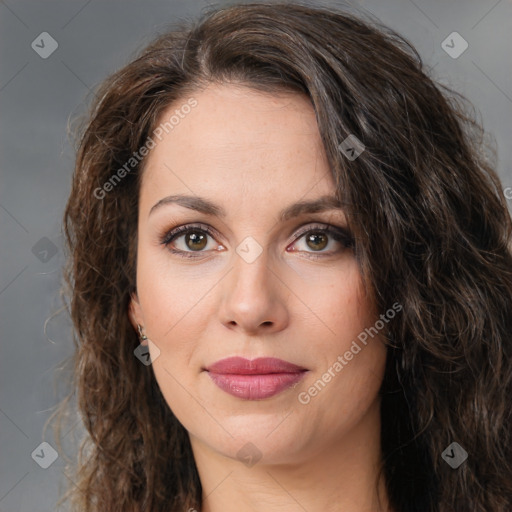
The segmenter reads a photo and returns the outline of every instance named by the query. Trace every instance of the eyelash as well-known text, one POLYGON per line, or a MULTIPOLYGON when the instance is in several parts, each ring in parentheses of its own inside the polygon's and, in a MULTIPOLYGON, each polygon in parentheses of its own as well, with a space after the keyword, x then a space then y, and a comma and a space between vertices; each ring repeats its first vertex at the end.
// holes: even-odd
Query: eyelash
MULTIPOLYGON (((181 257, 190 258, 198 258, 207 251, 185 251, 169 248, 169 244, 181 236, 191 232, 200 232, 205 233, 210 237, 215 238, 214 232, 206 225, 187 224, 167 231, 160 239, 160 243, 166 247, 171 253, 176 254, 181 257)), ((292 243, 295 243, 305 235, 312 233, 319 233, 328 235, 341 244, 346 248, 350 248, 354 247, 354 240, 352 236, 343 229, 328 225, 317 225, 309 226, 304 229, 300 229, 292 243)), ((323 257, 332 256, 333 252, 318 253, 305 251, 310 259, 318 259, 323 257)))

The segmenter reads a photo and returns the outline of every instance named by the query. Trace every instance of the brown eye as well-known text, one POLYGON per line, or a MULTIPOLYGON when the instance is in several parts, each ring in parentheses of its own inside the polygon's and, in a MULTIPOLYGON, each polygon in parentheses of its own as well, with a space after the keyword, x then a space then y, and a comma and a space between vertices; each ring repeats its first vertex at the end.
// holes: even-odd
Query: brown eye
POLYGON ((309 226, 309 229, 304 229, 299 231, 295 242, 292 246, 292 252, 300 252, 309 257, 315 258, 324 257, 330 257, 341 253, 347 249, 354 247, 354 239, 350 232, 344 227, 328 226, 309 226))
POLYGON ((328 236, 324 233, 310 233, 306 238, 306 242, 309 247, 314 250, 322 250, 327 246, 328 242, 328 236))
POLYGON ((215 236, 211 229, 206 225, 200 225, 196 226, 190 225, 183 225, 172 230, 162 235, 159 242, 166 247, 171 253, 186 257, 198 257, 211 252, 211 249, 218 250, 223 246, 215 244, 215 236))
POLYGON ((185 235, 185 243, 188 248, 194 251, 198 251, 204 249, 207 244, 207 235, 197 232, 190 232, 185 235))

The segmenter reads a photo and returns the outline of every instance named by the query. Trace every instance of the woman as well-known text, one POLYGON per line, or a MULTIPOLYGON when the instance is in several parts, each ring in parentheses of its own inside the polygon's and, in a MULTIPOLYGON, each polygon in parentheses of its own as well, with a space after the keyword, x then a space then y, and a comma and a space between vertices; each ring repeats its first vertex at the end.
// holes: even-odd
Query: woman
POLYGON ((301 5, 256 3, 213 10, 197 23, 160 36, 133 61, 104 82, 82 135, 64 225, 71 256, 66 275, 77 342, 75 365, 79 406, 87 432, 70 495, 77 511, 305 510, 417 512, 510 512, 512 505, 512 341, 511 221, 496 173, 480 154, 478 125, 464 113, 462 99, 428 79, 417 52, 395 32, 344 13, 301 5))

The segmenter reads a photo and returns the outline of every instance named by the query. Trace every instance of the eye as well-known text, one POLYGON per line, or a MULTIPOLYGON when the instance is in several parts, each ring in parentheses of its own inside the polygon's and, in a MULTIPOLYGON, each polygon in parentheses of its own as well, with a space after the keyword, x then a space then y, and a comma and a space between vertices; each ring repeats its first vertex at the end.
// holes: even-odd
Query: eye
POLYGON ((297 234, 297 238, 292 247, 291 252, 299 251, 307 253, 314 257, 329 256, 341 252, 346 249, 354 246, 354 238, 344 229, 328 225, 326 226, 308 226, 297 234), (317 256, 313 253, 319 253, 317 256))
POLYGON ((161 244, 166 246, 171 252, 186 257, 196 257, 200 255, 195 253, 202 253, 208 250, 219 250, 223 249, 223 245, 217 244, 215 241, 211 242, 207 238, 213 238, 214 235, 211 229, 205 225, 184 225, 171 230, 164 235, 161 240, 161 244))
MULTIPOLYGON (((288 252, 299 252, 306 253, 311 258, 327 257, 341 252, 346 249, 354 246, 354 240, 347 230, 335 226, 325 225, 309 225, 305 228, 300 230, 295 236, 295 242, 286 248, 288 252)), ((225 247, 215 241, 214 234, 208 225, 182 225, 167 232, 160 238, 160 243, 166 247, 172 253, 182 257, 192 258, 199 257, 212 250, 222 251, 225 247)))

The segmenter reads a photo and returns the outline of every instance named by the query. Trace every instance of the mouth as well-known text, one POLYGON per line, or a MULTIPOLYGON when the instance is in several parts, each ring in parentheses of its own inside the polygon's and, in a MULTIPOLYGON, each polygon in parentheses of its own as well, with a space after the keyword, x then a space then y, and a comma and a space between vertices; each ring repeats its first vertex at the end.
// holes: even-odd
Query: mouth
POLYGON ((308 370, 289 362, 274 358, 261 358, 250 360, 239 357, 230 357, 216 362, 205 369, 212 380, 220 389, 233 396, 247 400, 260 400, 272 397, 297 384, 304 376, 308 370))

